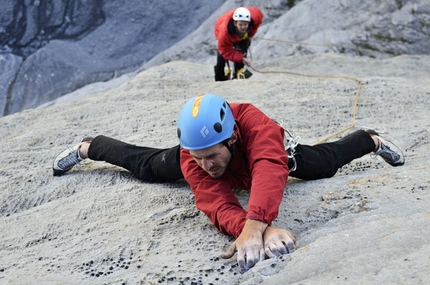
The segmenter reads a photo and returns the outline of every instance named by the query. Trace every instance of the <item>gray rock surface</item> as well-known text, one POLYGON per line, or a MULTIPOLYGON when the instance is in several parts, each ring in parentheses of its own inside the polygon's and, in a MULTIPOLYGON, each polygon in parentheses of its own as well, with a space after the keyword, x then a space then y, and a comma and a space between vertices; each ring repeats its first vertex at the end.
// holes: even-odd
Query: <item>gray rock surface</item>
MULTIPOLYGON (((219 83, 212 80, 212 65, 177 61, 148 69, 118 87, 73 101, 20 112, 0 119, 0 141, 2 148, 0 171, 0 284, 110 284, 388 284, 429 284, 430 254, 430 202, 428 170, 429 166, 430 124, 428 119, 430 104, 428 77, 430 70, 430 56, 400 56, 386 59, 330 54, 297 55, 260 62, 263 73, 255 72, 250 79, 219 83), (169 147, 177 144, 176 125, 179 110, 189 97, 204 92, 211 92, 221 95, 231 102, 251 102, 301 137, 302 144, 313 144, 352 125, 356 128, 373 128, 404 150, 406 164, 400 167, 391 167, 380 158, 367 155, 345 166, 332 178, 315 181, 289 180, 275 225, 289 229, 296 235, 298 248, 294 253, 275 259, 265 260, 245 274, 239 274, 235 258, 223 260, 218 255, 229 246, 233 239, 218 232, 206 217, 196 209, 191 191, 185 181, 163 184, 149 184, 138 181, 123 169, 106 163, 86 161, 62 177, 53 177, 51 167, 54 156, 69 145, 74 146, 83 136, 102 134, 135 144, 157 147, 169 147), (362 82, 356 106, 358 85, 354 78, 362 82), (357 116, 353 121, 354 105, 357 116)), ((245 207, 250 192, 237 190, 235 194, 245 207)), ((352 130, 348 128, 340 137, 352 130)))
POLYGON ((274 42, 263 42, 256 47, 256 54, 262 53, 263 57, 283 56, 298 53, 302 54, 309 53, 334 51, 360 55, 363 54, 376 57, 384 57, 384 55, 415 54, 430 54, 429 48, 425 48, 430 45, 430 24, 429 17, 430 1, 361 1, 345 0, 325 2, 314 0, 308 0, 302 2, 271 24, 266 26, 263 32, 264 37, 315 44, 334 45, 333 47, 319 47, 296 44, 291 46, 274 42), (277 27, 288 27, 284 33, 277 32, 277 27))

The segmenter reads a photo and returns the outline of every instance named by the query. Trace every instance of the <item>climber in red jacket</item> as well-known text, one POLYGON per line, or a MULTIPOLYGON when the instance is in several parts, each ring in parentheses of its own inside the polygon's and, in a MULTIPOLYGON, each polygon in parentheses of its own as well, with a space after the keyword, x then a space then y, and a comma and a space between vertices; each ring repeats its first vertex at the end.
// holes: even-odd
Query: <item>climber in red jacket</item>
POLYGON ((222 81, 230 79, 225 73, 225 66, 228 61, 234 62, 234 73, 233 78, 237 78, 237 72, 245 66, 249 66, 251 64, 250 60, 246 58, 247 53, 252 37, 256 34, 258 27, 262 24, 263 16, 262 12, 257 7, 242 7, 231 10, 219 17, 215 24, 214 33, 218 42, 217 63, 214 68, 215 70, 215 81, 222 81))
POLYGON ((177 129, 180 145, 164 149, 133 145, 104 136, 88 137, 84 138, 81 143, 58 154, 53 163, 54 176, 62 175, 87 158, 98 161, 105 161, 124 168, 143 181, 148 182, 166 182, 184 179, 188 182, 194 195, 197 208, 204 212, 218 230, 237 238, 221 258, 231 258, 237 251, 237 260, 241 272, 245 272, 259 261, 293 252, 295 248, 295 239, 292 233, 286 229, 274 227, 272 223, 277 218, 288 176, 309 180, 332 177, 339 168, 353 160, 372 152, 382 157, 385 161, 393 166, 404 165, 404 158, 400 149, 390 142, 382 138, 373 130, 358 130, 337 141, 310 146, 301 144, 277 123, 251 104, 229 104, 219 96, 212 94, 202 94, 187 101, 179 116, 177 129), (246 210, 241 206, 232 189, 250 190, 248 205, 246 210))

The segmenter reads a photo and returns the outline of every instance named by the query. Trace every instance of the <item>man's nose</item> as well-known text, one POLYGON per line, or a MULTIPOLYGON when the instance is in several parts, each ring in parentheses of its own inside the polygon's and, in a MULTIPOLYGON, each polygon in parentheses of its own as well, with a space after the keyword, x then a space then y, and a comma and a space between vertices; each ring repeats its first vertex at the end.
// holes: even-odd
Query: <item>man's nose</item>
POLYGON ((210 169, 213 164, 211 161, 207 159, 203 159, 202 161, 202 165, 204 170, 210 170, 210 169))

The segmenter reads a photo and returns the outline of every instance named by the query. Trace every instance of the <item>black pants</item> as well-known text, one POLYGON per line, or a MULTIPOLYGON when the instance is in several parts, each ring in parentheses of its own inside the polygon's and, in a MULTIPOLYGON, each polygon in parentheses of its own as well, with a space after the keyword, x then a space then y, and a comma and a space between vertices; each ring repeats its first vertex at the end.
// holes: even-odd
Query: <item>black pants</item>
POLYGON ((162 149, 147 147, 137 146, 130 144, 111 138, 103 136, 97 136, 92 141, 88 153, 88 157, 93 160, 101 161, 105 161, 124 168, 130 171, 134 176, 143 181, 150 182, 168 182, 178 180, 184 178, 180 168, 180 149, 179 145, 172 148, 162 149))
MULTIPOLYGON (((215 73, 215 81, 222 81, 229 80, 229 78, 225 76, 225 68, 227 61, 217 50, 217 62, 215 66, 214 65, 215 73)), ((249 44, 249 40, 242 40, 242 41, 237 44, 236 44, 234 48, 246 56, 248 50, 249 44)), ((244 65, 242 62, 238 63, 234 62, 234 71, 233 78, 237 78, 237 73, 240 69, 244 67, 244 65)))
MULTIPOLYGON (((90 146, 88 155, 91 160, 105 161, 124 168, 130 171, 135 177, 147 182, 168 182, 178 180, 184 178, 180 168, 180 150, 179 145, 171 148, 163 149, 137 146, 126 143, 104 136, 97 136, 93 140, 90 146)), ((297 169, 289 174, 290 176, 307 180, 312 180, 334 176, 338 169, 355 159, 371 152, 375 149, 375 145, 369 134, 365 131, 359 130, 335 142, 325 143, 313 146, 303 145, 297 145, 295 156, 297 163, 297 169)))

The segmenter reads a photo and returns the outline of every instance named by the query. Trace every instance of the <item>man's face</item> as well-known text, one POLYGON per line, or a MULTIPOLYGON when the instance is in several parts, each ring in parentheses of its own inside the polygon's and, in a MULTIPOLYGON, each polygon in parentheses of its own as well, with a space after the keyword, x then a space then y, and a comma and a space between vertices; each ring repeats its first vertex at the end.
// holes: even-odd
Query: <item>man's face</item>
POLYGON ((234 25, 236 28, 237 32, 238 32, 242 34, 246 32, 247 32, 249 26, 249 22, 245 21, 236 21, 235 20, 234 25))
POLYGON ((227 147, 220 143, 211 147, 200 150, 190 150, 190 154, 201 168, 207 172, 211 177, 216 178, 221 177, 227 168, 231 158, 231 154, 227 147))

